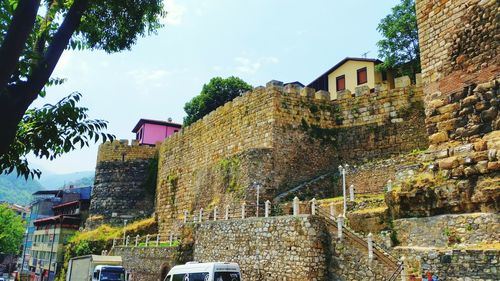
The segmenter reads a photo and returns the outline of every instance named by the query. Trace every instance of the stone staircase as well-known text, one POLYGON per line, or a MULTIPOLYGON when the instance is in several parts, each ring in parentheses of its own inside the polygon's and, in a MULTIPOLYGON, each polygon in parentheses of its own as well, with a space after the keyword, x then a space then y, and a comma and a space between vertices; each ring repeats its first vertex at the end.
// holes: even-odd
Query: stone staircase
MULTIPOLYGON (((342 229, 343 240, 337 238, 338 229, 337 222, 330 216, 329 212, 321 207, 316 207, 316 215, 323 217, 332 236, 333 252, 332 254, 336 255, 340 254, 339 247, 345 254, 348 250, 351 256, 344 254, 346 257, 335 257, 346 263, 346 260, 351 259, 355 260, 354 264, 367 266, 358 272, 361 274, 367 274, 369 275, 357 276, 343 276, 342 271, 337 274, 350 280, 353 278, 361 278, 364 280, 386 280, 390 281, 397 280, 403 269, 403 264, 377 244, 373 242, 373 259, 363 258, 368 256, 368 243, 363 237, 344 225, 342 229), (348 249, 344 246, 348 245, 348 249)), ((337 269, 332 269, 333 272, 340 271, 337 269)))
POLYGON ((281 193, 276 196, 272 201, 277 202, 281 201, 287 197, 291 196, 292 194, 300 191, 312 186, 317 183, 328 178, 329 177, 335 175, 333 174, 338 174, 338 171, 332 171, 325 173, 315 177, 307 181, 300 184, 295 187, 281 193))

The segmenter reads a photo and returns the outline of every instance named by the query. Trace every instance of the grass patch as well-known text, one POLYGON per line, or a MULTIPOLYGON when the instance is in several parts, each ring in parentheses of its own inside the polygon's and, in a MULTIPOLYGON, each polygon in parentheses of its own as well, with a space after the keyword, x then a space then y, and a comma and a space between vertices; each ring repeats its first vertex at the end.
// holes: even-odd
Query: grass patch
MULTIPOLYGON (((180 241, 176 240, 174 240, 170 245, 170 242, 161 242, 157 245, 159 246, 156 245, 156 241, 151 241, 148 243, 148 247, 172 247, 176 247, 180 245, 180 241)), ((145 242, 140 242, 139 244, 138 242, 138 247, 146 247, 145 242)))
POLYGON ((383 206, 379 207, 369 208, 358 210, 351 213, 354 214, 359 214, 376 213, 381 213, 386 211, 387 209, 387 207, 386 206, 383 206))
POLYGON ((70 241, 71 242, 77 243, 84 240, 92 241, 93 240, 111 240, 114 238, 122 238, 124 229, 130 236, 149 234, 147 233, 155 233, 157 225, 154 218, 149 218, 143 220, 137 221, 130 224, 125 228, 114 227, 107 225, 102 225, 95 229, 91 231, 78 232, 74 235, 70 241))
POLYGON ((500 250, 500 242, 495 242, 493 243, 482 243, 470 245, 461 246, 457 247, 458 249, 473 250, 500 250))

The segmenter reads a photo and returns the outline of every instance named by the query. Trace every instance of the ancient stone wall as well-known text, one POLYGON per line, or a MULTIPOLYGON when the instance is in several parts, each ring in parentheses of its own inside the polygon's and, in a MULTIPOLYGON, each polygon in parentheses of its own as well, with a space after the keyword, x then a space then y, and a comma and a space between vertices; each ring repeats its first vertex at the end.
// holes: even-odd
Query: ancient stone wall
POLYGON ((438 151, 429 157, 439 158, 439 167, 449 171, 455 176, 464 176, 468 177, 481 173, 497 171, 500 167, 496 154, 499 140, 500 118, 498 114, 499 99, 498 94, 498 78, 500 74, 500 47, 498 43, 499 26, 497 21, 498 1, 492 0, 445 0, 441 1, 425 0, 417 0, 416 3, 424 90, 426 107, 426 125, 432 150, 438 151), (486 150, 494 150, 488 158, 486 150), (467 156, 472 161, 466 161, 467 156), (479 164, 482 160, 488 162, 479 164))
POLYGON ((474 245, 485 243, 495 243, 500 241, 500 215, 489 213, 474 213, 472 214, 446 215, 437 216, 426 218, 411 218, 394 220, 393 225, 396 232, 398 241, 404 246, 441 247, 449 247, 457 244, 474 245))
POLYGON ((345 238, 338 240, 336 228, 329 228, 325 221, 320 217, 301 215, 264 218, 254 218, 242 220, 207 222, 197 225, 195 232, 195 243, 194 258, 198 261, 230 261, 237 262, 241 267, 244 280, 362 280, 384 280, 395 271, 385 267, 377 260, 369 260, 365 251, 359 248, 357 243, 345 238))
POLYGON ((395 218, 418 216, 427 216, 451 213, 478 212, 497 212, 500 208, 500 156, 500 121, 499 108, 500 56, 498 40, 499 29, 498 18, 498 0, 444 0, 440 1, 426 0, 416 0, 422 68, 422 79, 425 105, 426 127, 430 143, 429 150, 422 157, 422 162, 426 164, 423 173, 434 173, 434 179, 421 181, 426 175, 416 177, 414 184, 403 185, 401 192, 390 194, 387 201, 395 218))
POLYGON ((406 256, 405 267, 406 280, 410 280, 411 277, 416 277, 427 278, 428 272, 438 280, 448 281, 451 280, 468 280, 481 281, 498 280, 500 269, 500 251, 496 250, 438 250, 430 248, 415 248, 403 249, 398 249, 399 255, 406 256))
POLYGON ((239 205, 240 201, 255 202, 254 181, 261 184, 261 200, 272 199, 277 195, 325 173, 336 171, 341 160, 356 163, 366 161, 375 157, 383 157, 427 146, 425 130, 421 125, 423 114, 421 88, 407 85, 402 88, 346 97, 331 102, 328 92, 318 91, 308 88, 301 89, 291 86, 283 87, 281 82, 271 81, 266 88, 260 87, 226 104, 165 141, 161 146, 159 156, 159 169, 157 189, 157 212, 162 233, 167 233, 173 219, 182 219, 185 210, 191 213, 202 208, 209 212, 215 205, 222 209, 227 204, 239 205))
POLYGON ((226 261, 237 262, 241 267, 243 279, 248 280, 300 280, 327 280, 326 240, 324 236, 325 230, 323 224, 314 218, 303 216, 298 217, 281 217, 211 222, 205 222, 196 228, 194 259, 201 262, 218 261, 226 261))
POLYGON ((174 264, 172 264, 173 257, 177 249, 176 247, 121 247, 119 246, 114 248, 112 254, 118 256, 122 257, 124 268, 132 274, 132 280, 137 281, 162 281, 162 273, 166 274, 174 264))
POLYGON ((154 211, 155 176, 157 167, 156 163, 157 147, 141 146, 134 142, 130 146, 127 140, 103 143, 99 148, 96 167, 95 181, 92 193, 89 215, 86 225, 89 229, 104 223, 116 225, 122 225, 125 218, 130 222, 136 219, 150 216, 154 211))

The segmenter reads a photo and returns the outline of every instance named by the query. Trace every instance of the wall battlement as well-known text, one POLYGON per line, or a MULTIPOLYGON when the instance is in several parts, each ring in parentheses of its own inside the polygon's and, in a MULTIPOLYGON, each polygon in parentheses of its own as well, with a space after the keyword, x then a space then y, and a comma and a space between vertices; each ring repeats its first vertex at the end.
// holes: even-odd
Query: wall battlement
POLYGON ((154 146, 141 145, 135 140, 120 139, 122 140, 115 140, 111 142, 106 142, 100 145, 99 148, 97 158, 97 163, 101 162, 110 161, 122 161, 138 159, 146 159, 153 158, 157 152, 158 148, 154 146))

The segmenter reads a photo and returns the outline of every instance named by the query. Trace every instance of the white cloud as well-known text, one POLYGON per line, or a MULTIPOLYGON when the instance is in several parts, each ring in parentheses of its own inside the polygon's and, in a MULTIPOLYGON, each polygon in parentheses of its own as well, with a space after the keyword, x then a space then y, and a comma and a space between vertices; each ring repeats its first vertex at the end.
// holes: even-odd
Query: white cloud
POLYGON ((169 25, 180 25, 182 22, 183 17, 186 11, 186 7, 183 5, 177 3, 176 0, 165 0, 163 1, 164 5, 164 8, 167 13, 165 17, 163 18, 162 23, 169 25))
POLYGON ((256 73, 260 70, 263 66, 271 64, 275 64, 279 62, 278 58, 270 56, 266 57, 261 57, 255 60, 251 60, 250 58, 241 56, 234 59, 237 64, 238 64, 236 67, 236 71, 245 74, 250 74, 252 75, 256 73))
POLYGON ((161 84, 161 82, 166 76, 170 74, 168 71, 161 69, 151 69, 153 70, 145 69, 139 69, 137 70, 129 71, 127 74, 132 77, 136 85, 141 86, 143 86, 151 84, 158 85, 156 84, 161 84))

